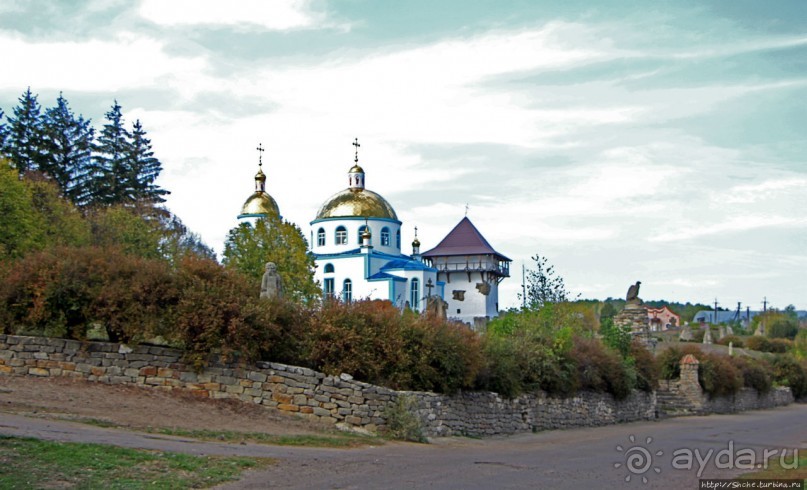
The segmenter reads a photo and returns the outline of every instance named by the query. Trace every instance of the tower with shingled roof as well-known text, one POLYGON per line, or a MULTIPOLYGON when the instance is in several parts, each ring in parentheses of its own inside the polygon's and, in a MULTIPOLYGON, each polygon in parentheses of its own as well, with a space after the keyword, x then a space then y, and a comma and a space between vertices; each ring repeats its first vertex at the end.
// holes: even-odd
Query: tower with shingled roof
POLYGON ((448 303, 448 316, 472 325, 474 329, 482 329, 489 319, 498 315, 498 286, 504 278, 509 277, 509 266, 512 260, 497 252, 466 216, 448 234, 437 246, 422 254, 423 260, 430 266, 438 270, 438 281, 445 283, 445 298, 448 303))

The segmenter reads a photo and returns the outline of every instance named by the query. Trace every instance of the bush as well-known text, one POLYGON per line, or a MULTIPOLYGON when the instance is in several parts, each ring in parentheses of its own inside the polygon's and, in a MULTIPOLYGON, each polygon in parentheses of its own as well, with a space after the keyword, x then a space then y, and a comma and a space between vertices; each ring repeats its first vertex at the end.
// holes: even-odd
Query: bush
POLYGON ((410 396, 402 395, 397 397, 393 403, 388 404, 384 412, 386 420, 385 435, 393 439, 415 442, 426 442, 426 438, 424 437, 421 422, 416 413, 417 406, 414 398, 410 396))
POLYGON ((661 351, 656 358, 656 363, 660 378, 667 380, 676 379, 680 377, 680 362, 683 357, 688 354, 692 354, 698 359, 702 358, 702 353, 699 347, 695 345, 685 344, 681 346, 672 346, 661 351))
POLYGON ((635 340, 631 343, 630 356, 634 361, 636 373, 636 387, 641 390, 648 392, 654 391, 658 387, 659 381, 659 368, 653 355, 645 346, 642 342, 635 340))
POLYGON ((746 339, 745 344, 746 348, 762 352, 770 352, 772 347, 769 339, 765 337, 756 335, 746 339))
POLYGON ((773 384, 771 366, 765 362, 743 357, 733 357, 730 358, 734 365, 740 372, 743 378, 743 386, 755 389, 758 393, 763 394, 769 392, 773 384))
POLYGON ((791 350, 794 344, 793 341, 785 338, 771 338, 770 341, 770 348, 769 352, 776 353, 785 353, 791 350))
POLYGON ((795 398, 798 399, 807 396, 807 366, 798 362, 792 355, 783 355, 775 357, 772 363, 774 372, 774 380, 779 384, 790 387, 795 398))
POLYGON ((744 342, 742 338, 738 336, 734 335, 728 335, 716 341, 717 344, 727 346, 731 343, 734 348, 744 348, 744 342))
POLYGON ((728 356, 708 353, 710 354, 701 354, 699 370, 699 381, 704 391, 711 396, 723 396, 732 395, 738 392, 744 383, 743 377, 739 370, 735 367, 728 356))
POLYGON ((599 392, 607 392, 613 394, 616 399, 625 399, 636 385, 636 376, 631 362, 625 364, 618 353, 607 348, 598 340, 576 338, 570 354, 576 363, 580 389, 599 392))
POLYGON ((305 334, 308 358, 313 367, 331 374, 348 373, 362 380, 399 389, 431 390, 449 393, 472 385, 482 365, 481 345, 477 335, 464 325, 410 312, 401 313, 391 302, 375 300, 344 303, 329 300, 313 316, 305 334))

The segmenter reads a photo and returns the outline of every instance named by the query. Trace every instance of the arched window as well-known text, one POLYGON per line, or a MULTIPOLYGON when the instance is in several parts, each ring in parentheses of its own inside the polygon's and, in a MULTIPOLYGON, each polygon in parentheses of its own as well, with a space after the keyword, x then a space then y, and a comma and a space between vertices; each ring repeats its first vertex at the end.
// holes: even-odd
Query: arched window
POLYGON ((347 303, 352 301, 352 283, 350 279, 345 279, 343 283, 342 300, 347 303))
POLYGON ((334 273, 334 268, 333 264, 329 263, 324 266, 324 273, 334 273))
POLYGON ((347 244, 347 232, 344 226, 340 226, 336 228, 335 237, 335 245, 343 245, 347 244))
POLYGON ((367 228, 368 230, 368 226, 366 225, 362 225, 359 227, 358 234, 358 242, 361 246, 362 242, 362 235, 367 228))
POLYGON ((389 246, 390 244, 390 232, 388 227, 384 227, 381 231, 381 242, 380 242, 382 246, 389 246))
POLYGON ((410 291, 410 307, 414 310, 419 310, 420 292, 419 281, 416 277, 411 280, 410 291))
POLYGON ((399 250, 401 247, 401 233, 399 228, 396 232, 396 246, 399 250))
POLYGON ((317 232, 317 245, 320 246, 324 246, 325 244, 325 231, 323 228, 319 228, 317 232))

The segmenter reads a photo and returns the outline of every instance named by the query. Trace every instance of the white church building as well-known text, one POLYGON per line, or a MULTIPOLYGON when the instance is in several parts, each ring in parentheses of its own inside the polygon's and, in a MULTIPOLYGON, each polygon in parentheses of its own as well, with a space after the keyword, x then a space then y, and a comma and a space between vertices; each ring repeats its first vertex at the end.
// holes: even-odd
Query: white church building
MULTIPOLYGON (((436 296, 448 302, 447 316, 472 325, 479 325, 498 314, 498 284, 509 275, 509 259, 495 251, 466 216, 438 245, 421 256, 417 230, 412 246, 412 255, 403 255, 401 245, 401 222, 391 204, 380 195, 366 188, 365 171, 359 166, 357 153, 353 165, 348 172, 348 187, 330 197, 322 204, 310 225, 310 247, 315 259, 315 276, 326 297, 334 297, 346 302, 363 299, 388 300, 400 308, 407 307, 419 312, 425 311, 428 296, 436 296)), ((271 213, 279 215, 278 203, 265 192, 265 176, 260 169, 256 179, 256 189, 243 206, 239 219, 254 219, 271 213)))

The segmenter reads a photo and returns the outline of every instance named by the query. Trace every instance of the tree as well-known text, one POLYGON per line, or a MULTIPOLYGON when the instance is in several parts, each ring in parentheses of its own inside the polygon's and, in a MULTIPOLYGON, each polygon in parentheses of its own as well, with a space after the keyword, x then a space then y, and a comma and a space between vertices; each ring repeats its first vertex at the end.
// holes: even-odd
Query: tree
POLYGON ((225 244, 224 263, 227 267, 232 268, 253 279, 258 284, 264 272, 266 262, 276 263, 277 270, 283 281, 284 295, 296 301, 311 302, 319 298, 321 293, 319 287, 313 280, 314 259, 308 252, 308 244, 298 226, 271 216, 257 220, 254 226, 248 223, 242 223, 229 231, 225 244))
POLYGON ((33 211, 31 189, 19 178, 19 174, 6 160, 0 159, 0 257, 18 257, 24 255, 27 251, 35 249, 41 241, 43 224, 40 216, 33 211))
POLYGON ((161 197, 170 193, 160 188, 155 182, 162 169, 160 161, 154 158, 150 139, 146 138, 146 132, 142 127, 139 119, 133 124, 132 139, 128 151, 128 160, 127 164, 129 173, 125 183, 128 200, 142 200, 153 203, 161 203, 166 200, 161 197))
POLYGON ((113 106, 105 115, 106 123, 98 136, 92 165, 88 176, 93 180, 93 185, 87 189, 85 195, 81 196, 81 202, 89 204, 100 204, 107 205, 132 202, 131 196, 127 194, 126 182, 131 176, 128 157, 131 153, 131 135, 124 127, 121 107, 115 99, 113 106))
MULTIPOLYGON (((532 259, 535 263, 535 269, 528 269, 526 275, 526 307, 529 309, 540 309, 549 303, 557 303, 569 301, 570 294, 565 288, 565 284, 563 278, 557 275, 553 266, 548 263, 548 259, 539 255, 532 256, 532 259)), ((523 295, 519 292, 519 298, 522 299, 523 295)))
POLYGON ((7 125, 3 121, 5 115, 4 111, 0 108, 0 157, 6 153, 5 148, 5 141, 8 133, 8 129, 7 125))
POLYGON ((80 201, 80 197, 88 192, 87 187, 92 185, 91 176, 91 156, 94 134, 94 129, 90 127, 90 121, 85 119, 80 115, 76 118, 62 94, 60 93, 56 106, 46 110, 44 120, 44 147, 46 151, 40 170, 52 177, 58 184, 65 196, 76 202, 80 201))
POLYGON ((41 108, 37 100, 37 95, 32 94, 30 88, 19 98, 19 105, 13 109, 14 117, 8 118, 9 124, 8 133, 6 137, 6 150, 10 160, 20 174, 31 170, 37 170, 44 159, 44 152, 42 146, 43 134, 43 119, 41 113, 41 108))

